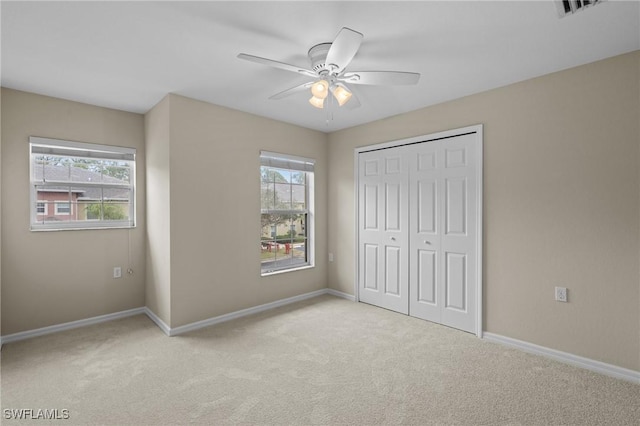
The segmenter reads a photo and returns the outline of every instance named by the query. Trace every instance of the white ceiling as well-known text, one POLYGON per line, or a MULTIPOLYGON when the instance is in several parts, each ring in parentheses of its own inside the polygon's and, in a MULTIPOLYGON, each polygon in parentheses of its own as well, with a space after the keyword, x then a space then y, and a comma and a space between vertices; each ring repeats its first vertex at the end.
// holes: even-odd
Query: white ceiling
POLYGON ((501 1, 325 2, 6 2, 1 2, 1 86, 139 113, 146 113, 169 92, 326 132, 342 129, 616 55, 640 49, 640 8, 638 2, 609 0, 560 20, 554 1, 501 1), (238 52, 247 53, 310 68, 307 51, 314 44, 332 41, 343 25, 363 33, 365 39, 347 71, 397 70, 422 73, 418 86, 392 87, 357 86, 356 90, 363 106, 354 110, 336 109, 330 121, 327 110, 318 110, 307 103, 310 94, 302 93, 279 101, 266 99, 271 95, 308 80, 305 76, 237 59, 238 52))

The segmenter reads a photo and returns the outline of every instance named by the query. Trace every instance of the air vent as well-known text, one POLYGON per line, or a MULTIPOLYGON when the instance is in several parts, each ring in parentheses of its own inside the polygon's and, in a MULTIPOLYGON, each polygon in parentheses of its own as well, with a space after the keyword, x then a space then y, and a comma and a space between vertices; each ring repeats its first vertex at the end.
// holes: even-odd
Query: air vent
POLYGON ((557 0, 556 3, 558 10, 559 15, 561 18, 565 16, 570 15, 583 10, 589 7, 600 3, 605 0, 557 0))

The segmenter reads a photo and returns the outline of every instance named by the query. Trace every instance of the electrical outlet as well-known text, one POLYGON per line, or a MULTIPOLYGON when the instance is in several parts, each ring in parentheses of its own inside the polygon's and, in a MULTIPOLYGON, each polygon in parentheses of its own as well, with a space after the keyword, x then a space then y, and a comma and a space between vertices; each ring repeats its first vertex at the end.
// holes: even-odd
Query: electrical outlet
POLYGON ((113 277, 114 279, 121 278, 122 276, 122 271, 121 267, 114 267, 113 270, 113 277))
POLYGON ((567 289, 563 287, 555 287, 555 300, 561 302, 567 302, 567 289))
POLYGON ((328 258, 329 262, 333 262, 334 261, 334 257, 333 253, 329 253, 328 258))

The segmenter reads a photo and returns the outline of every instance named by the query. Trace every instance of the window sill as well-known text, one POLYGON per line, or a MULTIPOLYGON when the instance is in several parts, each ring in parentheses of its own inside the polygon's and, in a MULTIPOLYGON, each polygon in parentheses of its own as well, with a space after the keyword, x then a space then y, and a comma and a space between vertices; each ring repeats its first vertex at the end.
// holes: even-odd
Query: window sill
POLYGON ((261 273, 262 278, 263 277, 282 274, 285 273, 299 271, 309 269, 311 269, 315 267, 315 265, 306 265, 298 267, 287 269, 278 270, 274 271, 261 273))
POLYGON ((98 230, 123 229, 135 229, 137 226, 129 226, 123 225, 121 226, 95 226, 91 227, 87 226, 81 227, 46 227, 32 226, 30 229, 31 232, 48 232, 71 231, 75 231, 98 230))

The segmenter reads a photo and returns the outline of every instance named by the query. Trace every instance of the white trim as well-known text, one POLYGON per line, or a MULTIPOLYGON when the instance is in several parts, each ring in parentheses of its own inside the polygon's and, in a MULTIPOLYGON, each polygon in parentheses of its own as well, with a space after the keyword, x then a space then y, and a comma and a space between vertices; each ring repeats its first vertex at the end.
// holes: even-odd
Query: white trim
POLYGON ((426 142, 433 140, 458 136, 462 134, 473 133, 482 134, 483 127, 482 123, 470 126, 424 135, 397 140, 359 147, 355 148, 355 154, 359 154, 361 152, 388 148, 392 148, 397 146, 415 143, 426 142))
POLYGON ((150 309, 147 307, 144 308, 144 312, 167 336, 171 336, 171 328, 161 319, 150 309))
POLYGON ((357 147, 354 151, 354 186, 354 207, 355 217, 354 235, 355 249, 353 254, 354 256, 354 295, 355 301, 359 301, 359 249, 360 245, 359 234, 359 176, 359 150, 357 147))
POLYGON ((66 323, 36 329, 12 334, 5 336, 0 336, 0 345, 17 341, 81 327, 142 314, 146 315, 168 336, 173 336, 198 329, 272 309, 308 299, 326 294, 330 294, 339 297, 354 301, 355 300, 353 296, 331 289, 325 288, 319 290, 249 308, 233 312, 219 316, 178 327, 172 329, 150 309, 147 307, 142 307, 66 323))
MULTIPOLYGON (((172 329, 147 307, 142 307, 70 322, 12 334, 5 336, 0 336, 0 345, 36 337, 124 318, 142 314, 146 315, 168 336, 173 336, 272 309, 326 294, 352 301, 356 301, 356 297, 333 289, 323 289, 241 310, 178 327, 172 329)), ((484 332, 483 337, 486 341, 512 347, 530 353, 543 356, 572 365, 612 377, 640 384, 640 372, 545 347, 511 338, 488 332, 484 332)))
POLYGON ((326 293, 330 295, 345 299, 354 302, 356 301, 356 297, 353 295, 348 294, 334 289, 329 288, 326 293))
POLYGON ((292 267, 274 270, 273 271, 261 273, 261 277, 266 277, 279 274, 298 271, 309 269, 311 269, 315 267, 315 265, 314 265, 306 263, 301 266, 297 267, 292 267))
POLYGON ((118 312, 84 319, 55 325, 49 326, 27 331, 15 333, 4 336, 1 337, 1 343, 4 344, 50 334, 96 324, 146 313, 145 307, 140 307, 132 309, 118 312))
POLYGON ((355 225, 354 229, 356 245, 355 249, 354 294, 355 301, 359 301, 359 263, 359 220, 360 216, 358 199, 359 183, 359 166, 358 155, 362 152, 381 149, 392 148, 398 146, 457 136, 465 134, 474 133, 478 136, 477 165, 476 175, 477 179, 477 210, 476 214, 477 244, 476 249, 477 257, 476 280, 477 284, 476 293, 476 336, 482 339, 483 335, 483 264, 483 217, 482 213, 483 205, 483 123, 470 126, 424 135, 387 142, 354 148, 354 197, 355 225))
POLYGON ((477 168, 476 175, 476 189, 477 193, 476 202, 477 209, 476 210, 476 256, 477 274, 476 278, 477 282, 476 293, 476 336, 483 339, 483 288, 484 286, 483 277, 483 190, 484 186, 483 181, 483 166, 484 162, 483 151, 484 140, 483 123, 473 127, 477 128, 478 144, 478 148, 476 154, 476 164, 477 168))
POLYGON ((488 332, 484 332, 484 340, 489 342, 496 343, 515 348, 525 352, 543 356, 568 364, 619 379, 622 379, 633 383, 640 384, 640 372, 624 368, 572 354, 541 346, 531 343, 511 338, 488 332))
POLYGON ((215 317, 192 323, 170 329, 169 333, 170 337, 224 322, 254 314, 279 307, 300 301, 319 296, 327 293, 327 289, 322 289, 316 291, 264 304, 249 308, 244 309, 215 317))

